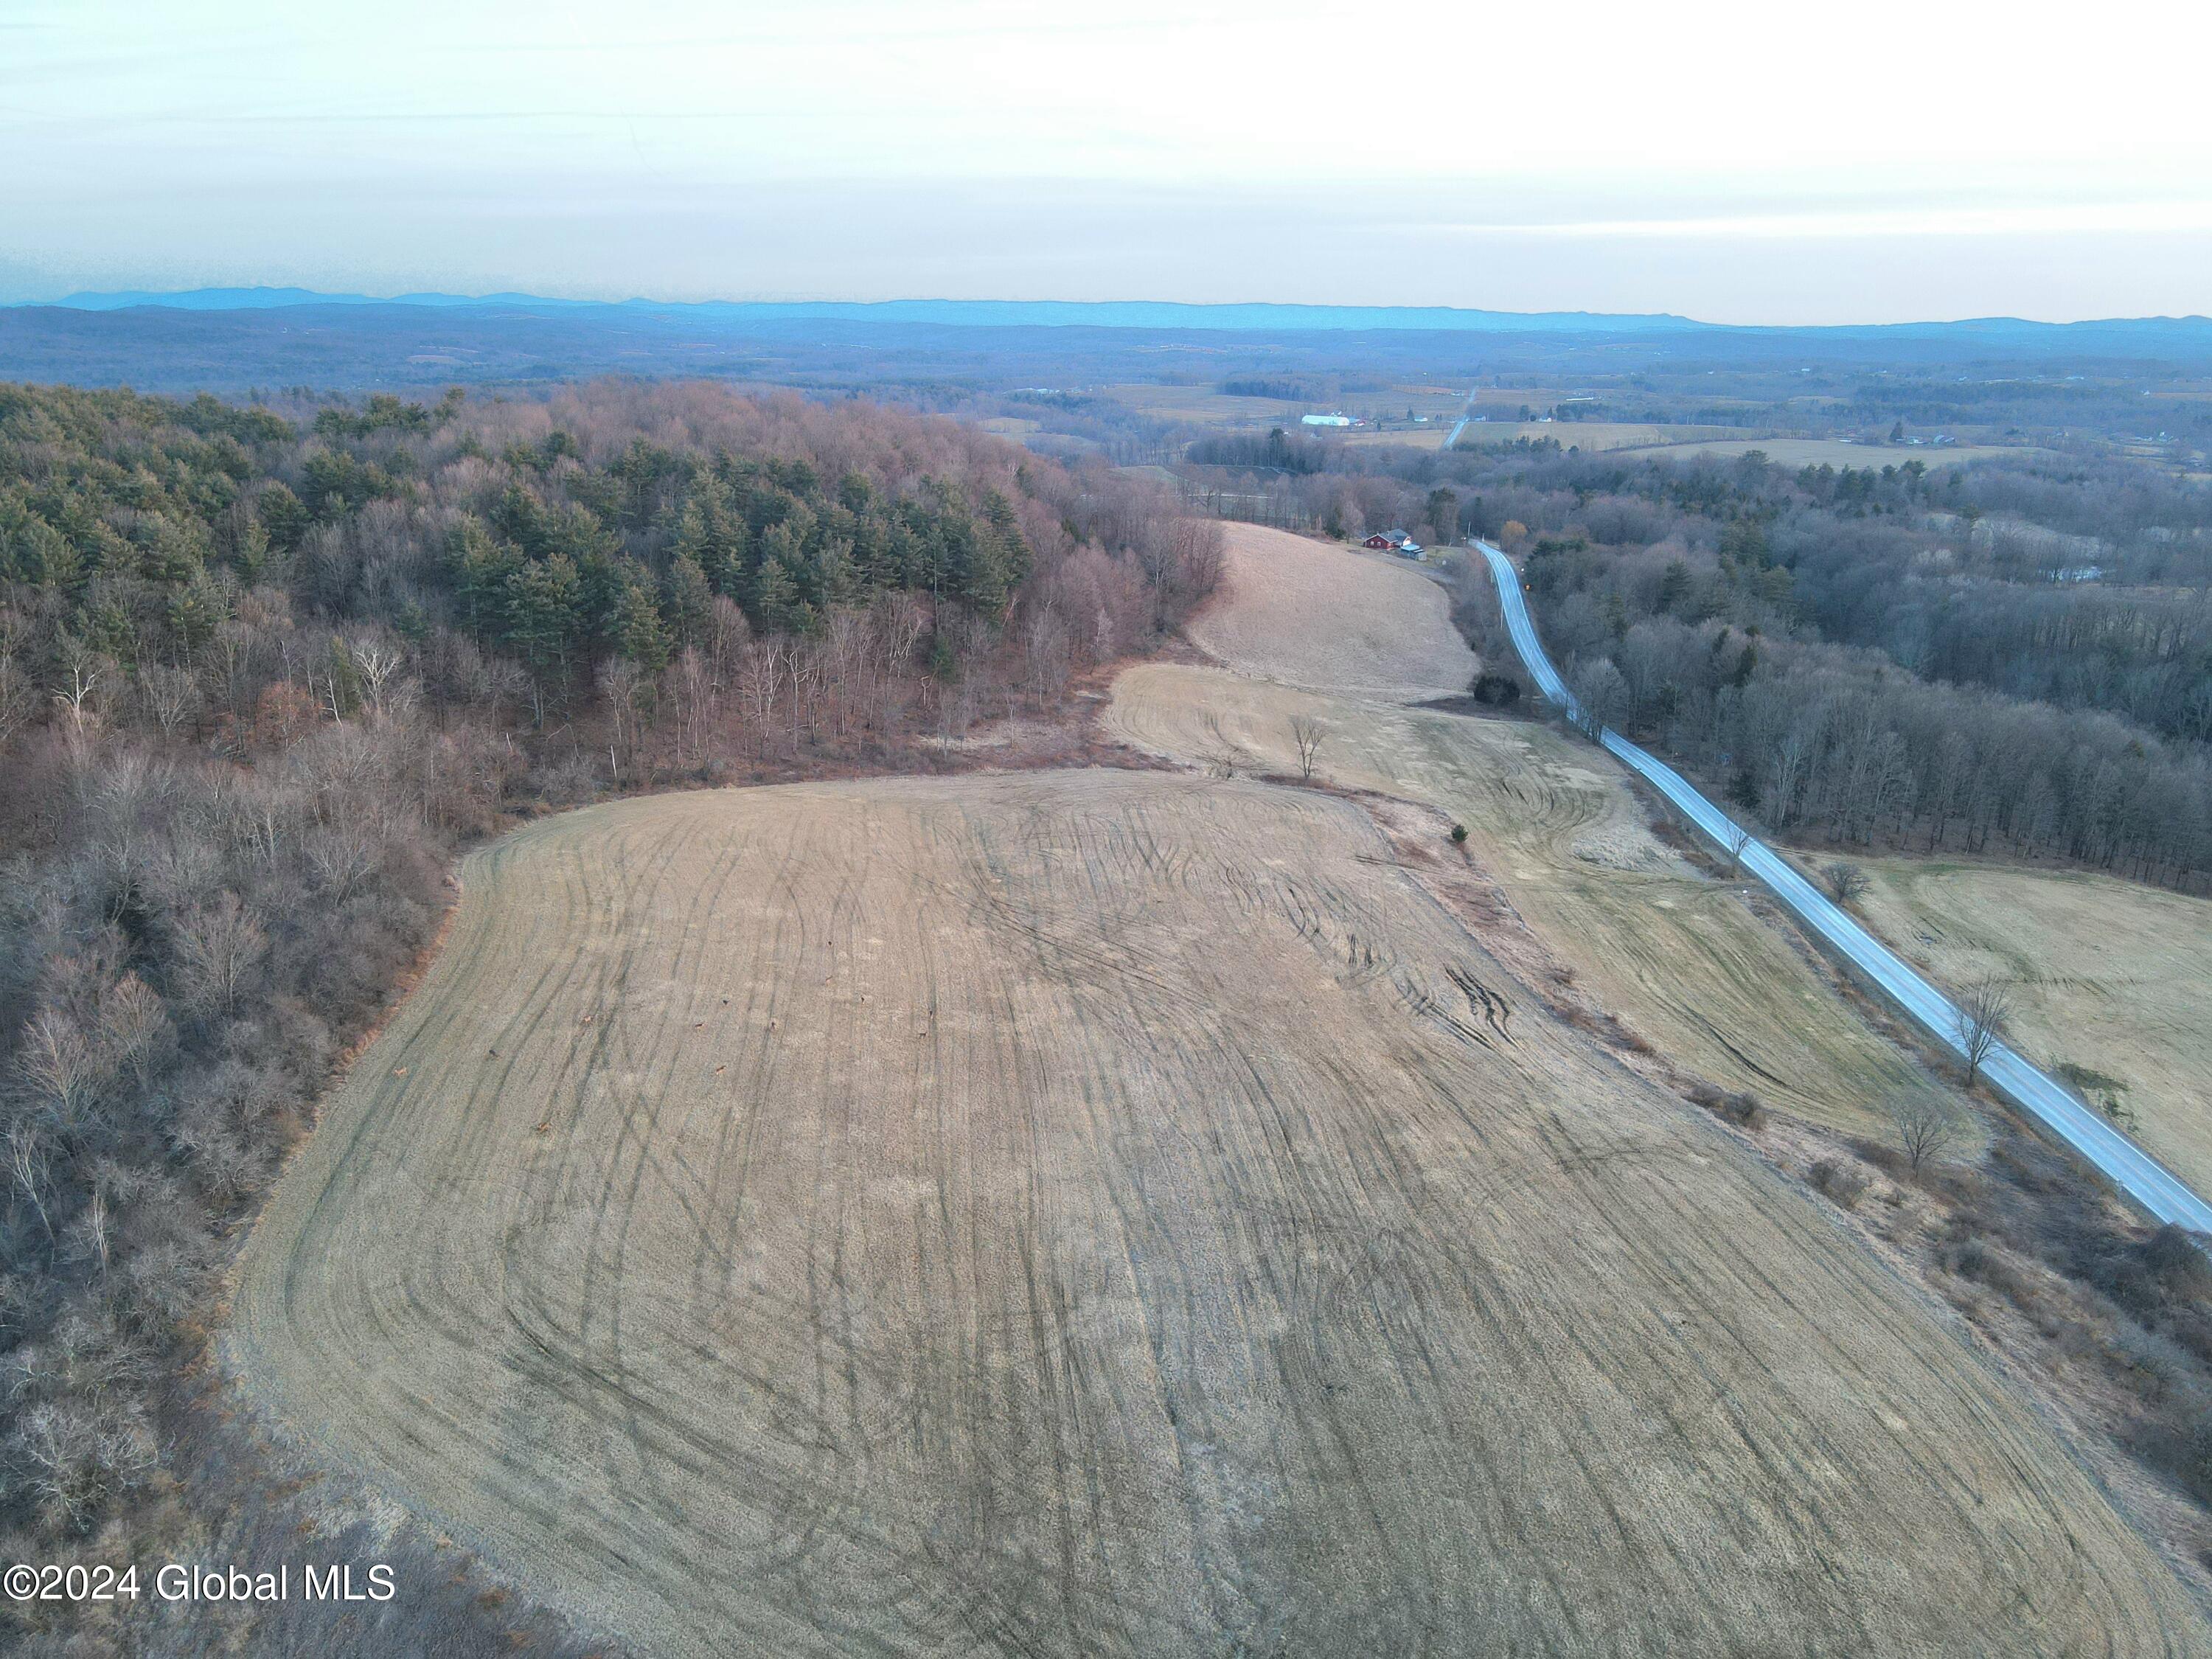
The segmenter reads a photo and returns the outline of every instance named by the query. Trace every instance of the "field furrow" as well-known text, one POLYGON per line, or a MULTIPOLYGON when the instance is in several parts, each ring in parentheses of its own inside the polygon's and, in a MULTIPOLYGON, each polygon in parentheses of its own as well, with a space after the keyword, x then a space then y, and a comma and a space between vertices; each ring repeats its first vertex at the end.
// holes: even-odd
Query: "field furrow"
POLYGON ((473 855, 447 949, 333 1101, 264 1213, 240 1263, 227 1361, 274 1419, 489 1554, 532 1592, 653 1654, 2181 1653, 2212 1642, 2197 1607, 2064 1447, 1931 1308, 1697 1111, 1629 1075, 1573 1030, 1407 878, 1363 813, 1325 795, 1158 773, 1075 772, 719 792, 621 802, 542 821, 473 855))

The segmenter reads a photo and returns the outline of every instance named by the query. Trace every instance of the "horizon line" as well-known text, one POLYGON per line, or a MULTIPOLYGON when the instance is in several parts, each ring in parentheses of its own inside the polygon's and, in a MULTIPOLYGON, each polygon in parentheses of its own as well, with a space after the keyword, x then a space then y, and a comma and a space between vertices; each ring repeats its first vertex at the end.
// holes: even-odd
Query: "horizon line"
POLYGON ((1383 317, 1450 317, 1480 321, 1570 322, 1583 319, 1702 331, 1765 334, 1838 331, 1865 331, 2001 325, 2045 331, 2119 325, 2212 325, 2212 318, 2200 313, 2093 317, 2054 320, 1997 313, 1879 322, 1731 323, 1668 312, 1606 312, 1584 309, 1518 311, 1450 304, 1422 305, 1265 300, 1211 301, 1143 298, 1094 300, 945 297, 918 295, 878 300, 809 298, 681 300, 634 295, 617 299, 568 297, 507 289, 474 295, 419 289, 386 295, 307 288, 295 284, 257 283, 171 289, 79 289, 58 298, 0 301, 0 310, 55 309, 96 312, 131 309, 179 309, 216 312, 287 308, 323 304, 350 307, 387 306, 427 309, 525 304, 579 309, 611 309, 881 312, 892 307, 994 308, 1083 313, 1122 308, 1191 313, 1334 313, 1383 317), (189 306, 173 302, 234 296, 250 301, 245 304, 189 306))

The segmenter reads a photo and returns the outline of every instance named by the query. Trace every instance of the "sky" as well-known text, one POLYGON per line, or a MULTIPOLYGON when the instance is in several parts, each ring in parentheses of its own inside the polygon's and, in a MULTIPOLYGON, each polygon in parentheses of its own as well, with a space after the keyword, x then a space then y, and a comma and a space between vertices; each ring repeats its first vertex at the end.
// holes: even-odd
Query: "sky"
POLYGON ((612 299, 1132 299, 1660 312, 1741 323, 1872 322, 2007 314, 2047 319, 2212 312, 2212 121, 2203 113, 2212 6, 1864 1, 1845 9, 1698 0, 1563 5, 1134 0, 1083 9, 1000 0, 420 3, 0 0, 0 301, 53 299, 82 289, 284 285, 375 294, 505 291, 612 299))

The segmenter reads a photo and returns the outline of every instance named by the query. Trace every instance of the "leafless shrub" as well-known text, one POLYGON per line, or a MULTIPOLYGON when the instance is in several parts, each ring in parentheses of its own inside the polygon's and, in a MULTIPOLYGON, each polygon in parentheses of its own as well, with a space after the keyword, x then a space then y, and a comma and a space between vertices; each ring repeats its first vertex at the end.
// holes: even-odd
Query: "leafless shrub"
POLYGON ((1201 726, 1212 742, 1206 754, 1206 766, 1210 775, 1224 779, 1232 778, 1243 761, 1243 747, 1226 733, 1220 715, 1217 711, 1208 710, 1201 717, 1201 726))
POLYGON ((1692 1085, 1688 1093, 1692 1101, 1739 1127, 1754 1130, 1764 1127, 1767 1115, 1755 1097, 1748 1092, 1724 1091, 1713 1085, 1701 1081, 1692 1085))
POLYGON ((1810 1185, 1846 1211, 1855 1209, 1863 1196, 1869 1183, 1869 1177, 1862 1171, 1833 1159, 1822 1159, 1814 1164, 1808 1173, 1810 1185))
POLYGON ((1302 779, 1310 781, 1314 775, 1316 758, 1327 734, 1327 725, 1317 717, 1307 714, 1291 716, 1290 724, 1302 779))

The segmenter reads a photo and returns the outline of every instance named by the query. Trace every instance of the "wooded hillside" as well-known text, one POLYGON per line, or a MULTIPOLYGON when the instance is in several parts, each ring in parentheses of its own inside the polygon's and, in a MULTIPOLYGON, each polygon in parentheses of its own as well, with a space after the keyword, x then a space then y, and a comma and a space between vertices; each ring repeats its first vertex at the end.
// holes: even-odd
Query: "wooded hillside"
MULTIPOLYGON (((252 407, 0 386, 0 1528, 11 1559, 40 1559, 108 1527, 117 1557, 166 1547, 282 1548, 232 1448, 210 1446, 183 1382, 234 1240, 332 1073, 438 926, 452 849, 522 813, 583 798, 606 785, 921 765, 917 733, 1054 702, 1074 669, 1141 647, 1211 585, 1219 537, 1105 470, 1078 475, 965 430, 855 403, 749 402, 717 389, 605 384, 539 401, 252 407)), ((373 1622, 355 1633, 362 1653, 391 1650, 373 1622)), ((8 1613, 59 1638, 39 1608, 8 1613)), ((262 1614, 227 1611, 242 1640, 262 1614)))

